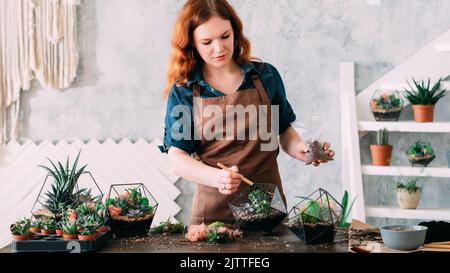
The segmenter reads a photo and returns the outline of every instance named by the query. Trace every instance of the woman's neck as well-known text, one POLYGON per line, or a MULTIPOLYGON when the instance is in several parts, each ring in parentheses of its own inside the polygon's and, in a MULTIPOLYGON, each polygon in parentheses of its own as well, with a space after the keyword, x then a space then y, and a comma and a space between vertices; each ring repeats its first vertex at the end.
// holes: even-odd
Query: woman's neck
POLYGON ((226 66, 220 67, 214 67, 210 65, 206 64, 203 65, 202 72, 205 79, 213 79, 217 77, 222 77, 225 75, 231 75, 236 73, 240 73, 240 68, 238 64, 233 60, 226 66))

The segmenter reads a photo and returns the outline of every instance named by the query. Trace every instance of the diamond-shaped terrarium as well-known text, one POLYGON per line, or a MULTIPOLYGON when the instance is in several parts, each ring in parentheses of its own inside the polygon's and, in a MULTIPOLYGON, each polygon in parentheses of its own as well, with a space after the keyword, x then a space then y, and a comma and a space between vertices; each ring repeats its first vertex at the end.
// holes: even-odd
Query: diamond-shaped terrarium
POLYGON ((116 237, 144 236, 148 234, 155 214, 158 206, 156 199, 152 195, 143 183, 132 183, 130 184, 117 184, 111 185, 107 200, 106 201, 106 206, 108 209, 110 217, 108 223, 116 237))
POLYGON ((282 222, 287 215, 287 210, 277 186, 274 184, 268 184, 260 183, 256 186, 246 187, 233 201, 229 203, 230 208, 232 209, 233 215, 239 228, 243 230, 267 233, 271 232, 276 226, 282 222))
POLYGON ((338 222, 343 209, 339 202, 329 193, 325 190, 320 188, 306 197, 301 197, 302 200, 289 211, 289 228, 296 236, 307 244, 312 244, 331 243, 334 241, 335 231, 335 226, 338 222))
POLYGON ((100 203, 103 197, 103 193, 91 173, 86 170, 87 165, 77 168, 80 152, 72 165, 69 158, 63 163, 59 162, 55 163, 49 159, 49 166, 39 165, 48 171, 43 183, 38 196, 32 208, 31 212, 34 218, 49 218, 58 221, 62 218, 64 212, 69 208, 74 209, 82 204, 89 203, 100 203))

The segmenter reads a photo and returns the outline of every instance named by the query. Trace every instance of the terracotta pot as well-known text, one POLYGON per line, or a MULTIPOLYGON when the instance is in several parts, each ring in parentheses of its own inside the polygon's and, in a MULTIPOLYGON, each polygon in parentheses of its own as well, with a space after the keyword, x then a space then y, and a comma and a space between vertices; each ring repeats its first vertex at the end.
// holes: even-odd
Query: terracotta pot
POLYGON ((12 235, 12 240, 15 241, 24 241, 28 239, 28 236, 26 235, 12 235))
POLYGON ((84 241, 94 240, 96 238, 96 234, 86 235, 80 235, 79 233, 78 238, 79 240, 84 241))
POLYGON ((55 234, 55 230, 49 230, 41 229, 41 233, 46 235, 55 234))
POLYGON ((63 234, 63 239, 66 240, 71 240, 78 239, 78 235, 76 234, 63 234))
POLYGON ((412 107, 414 111, 414 118, 416 122, 433 122, 434 109, 434 105, 412 105, 412 107))
POLYGON ((415 192, 409 192, 405 189, 399 189, 396 194, 397 198, 398 206, 399 204, 400 208, 407 209, 415 209, 417 208, 420 201, 420 197, 421 191, 420 189, 415 192))
POLYGON ((34 227, 30 227, 29 231, 32 233, 40 233, 41 231, 41 229, 39 228, 34 227))
POLYGON ((106 232, 110 231, 110 230, 109 226, 102 226, 98 228, 97 231, 102 233, 106 233, 106 232))
POLYGON ((56 233, 58 236, 62 236, 64 232, 62 231, 64 230, 56 229, 56 233))
POLYGON ((372 158, 373 165, 378 166, 389 166, 391 161, 391 157, 393 146, 391 145, 370 145, 370 147, 372 158))

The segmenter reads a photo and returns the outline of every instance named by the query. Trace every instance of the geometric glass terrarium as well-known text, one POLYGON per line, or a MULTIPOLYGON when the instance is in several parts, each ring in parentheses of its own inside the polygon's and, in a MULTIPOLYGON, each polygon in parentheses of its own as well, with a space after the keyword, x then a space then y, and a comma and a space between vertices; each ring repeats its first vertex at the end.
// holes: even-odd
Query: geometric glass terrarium
POLYGON ((403 107, 403 101, 401 97, 397 91, 392 91, 376 90, 374 93, 370 102, 370 106, 373 114, 376 121, 398 121, 401 112, 403 107))
POLYGON ((423 142, 419 141, 414 144, 410 146, 406 153, 408 159, 413 167, 418 166, 426 167, 434 160, 435 156, 435 154, 430 142, 423 142))
POLYGON ((131 183, 129 184, 115 184, 111 185, 109 193, 105 203, 110 216, 108 222, 108 224, 116 237, 144 236, 148 234, 159 203, 156 200, 143 183, 131 183))
POLYGON ((279 224, 284 220, 287 215, 287 210, 277 186, 274 184, 259 183, 255 186, 247 187, 238 194, 238 196, 229 203, 231 209, 237 225, 239 229, 249 231, 265 233, 269 233, 279 224))
POLYGON ((78 159, 80 154, 79 153, 73 165, 69 167, 69 159, 63 164, 59 162, 54 165, 52 161, 51 167, 41 166, 47 170, 47 174, 45 178, 37 198, 32 208, 31 212, 34 218, 38 219, 43 217, 52 218, 58 221, 62 218, 62 213, 69 208, 75 208, 84 203, 97 203, 102 201, 103 193, 91 173, 84 168, 88 165, 77 168, 78 159))
POLYGON ((301 197, 302 200, 289 211, 289 229, 301 240, 305 241, 306 244, 314 244, 331 243, 334 241, 335 231, 335 226, 339 223, 343 210, 341 205, 332 195, 322 188, 320 188, 306 197, 301 197))

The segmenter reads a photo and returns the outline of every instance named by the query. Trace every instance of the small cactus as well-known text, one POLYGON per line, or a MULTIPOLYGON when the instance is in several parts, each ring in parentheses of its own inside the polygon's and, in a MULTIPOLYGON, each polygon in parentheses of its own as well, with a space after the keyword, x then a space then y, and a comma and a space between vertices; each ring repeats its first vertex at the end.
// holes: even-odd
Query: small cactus
POLYGON ((386 128, 378 130, 377 135, 377 145, 388 145, 389 136, 389 132, 386 128))

